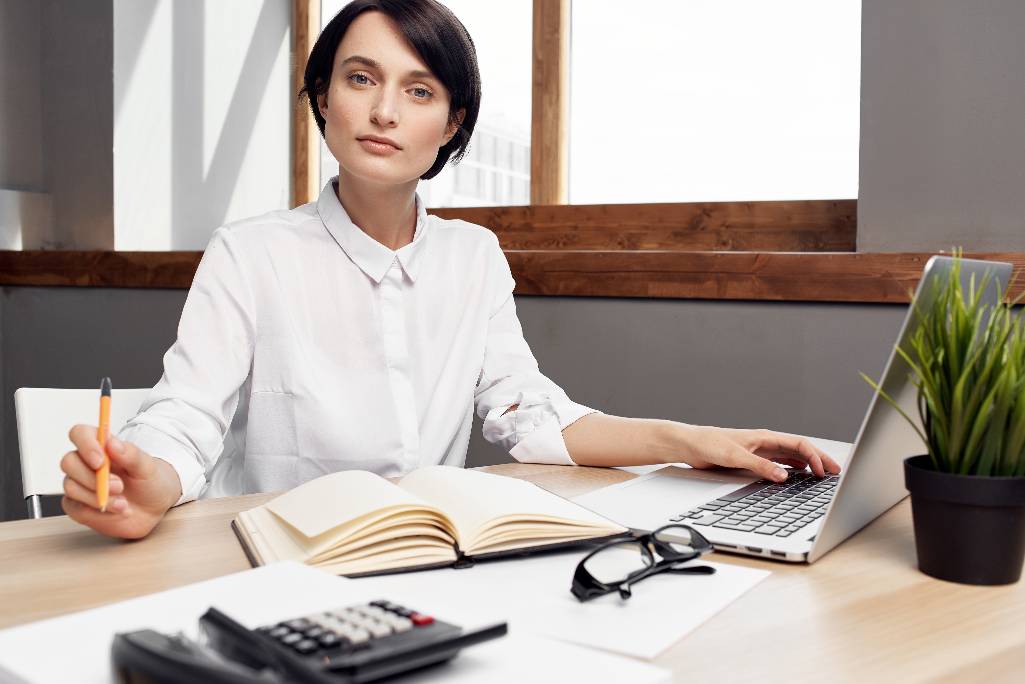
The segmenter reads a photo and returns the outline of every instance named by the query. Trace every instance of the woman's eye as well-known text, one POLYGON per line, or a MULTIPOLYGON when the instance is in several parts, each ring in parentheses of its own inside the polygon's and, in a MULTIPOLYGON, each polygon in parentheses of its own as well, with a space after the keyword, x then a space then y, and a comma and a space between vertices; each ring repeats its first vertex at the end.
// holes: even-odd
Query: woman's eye
POLYGON ((431 92, 425 88, 417 87, 412 89, 414 96, 419 99, 427 99, 432 96, 431 92))
POLYGON ((360 85, 364 85, 369 84, 369 78, 364 74, 360 73, 350 74, 349 79, 355 83, 360 85))

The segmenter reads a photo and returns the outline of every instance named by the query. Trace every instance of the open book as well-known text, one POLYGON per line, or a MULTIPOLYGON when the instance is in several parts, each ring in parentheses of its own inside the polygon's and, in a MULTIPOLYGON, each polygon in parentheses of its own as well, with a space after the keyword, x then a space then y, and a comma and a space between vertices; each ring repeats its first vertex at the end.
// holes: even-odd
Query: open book
POLYGON ((449 466, 431 466, 411 472, 396 484, 367 471, 340 471, 311 480, 260 506, 239 514, 231 524, 254 566, 282 560, 297 560, 343 576, 456 565, 469 559, 518 553, 626 533, 628 529, 580 506, 522 480, 449 466))

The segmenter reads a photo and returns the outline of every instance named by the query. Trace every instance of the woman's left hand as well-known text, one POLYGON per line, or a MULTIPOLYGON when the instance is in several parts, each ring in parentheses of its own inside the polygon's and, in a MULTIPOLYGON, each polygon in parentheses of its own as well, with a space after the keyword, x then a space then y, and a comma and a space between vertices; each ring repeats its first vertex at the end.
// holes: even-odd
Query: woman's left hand
POLYGON ((809 466, 817 477, 841 472, 839 464, 807 439, 794 435, 762 429, 737 429, 687 425, 677 435, 682 441, 679 459, 695 468, 704 469, 718 466, 747 469, 762 477, 777 481, 787 479, 786 471, 775 464, 787 465, 801 470, 809 466))

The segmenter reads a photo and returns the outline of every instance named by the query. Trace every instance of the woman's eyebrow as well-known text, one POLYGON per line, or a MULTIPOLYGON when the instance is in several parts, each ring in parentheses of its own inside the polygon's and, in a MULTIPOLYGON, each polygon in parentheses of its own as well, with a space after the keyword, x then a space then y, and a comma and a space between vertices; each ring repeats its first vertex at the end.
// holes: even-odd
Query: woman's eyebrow
MULTIPOLYGON (((360 64, 372 69, 375 69, 379 71, 383 70, 380 63, 370 58, 358 55, 353 55, 343 60, 339 66, 344 66, 351 63, 360 64)), ((413 70, 407 73, 407 77, 418 78, 436 78, 431 72, 422 70, 413 70)))

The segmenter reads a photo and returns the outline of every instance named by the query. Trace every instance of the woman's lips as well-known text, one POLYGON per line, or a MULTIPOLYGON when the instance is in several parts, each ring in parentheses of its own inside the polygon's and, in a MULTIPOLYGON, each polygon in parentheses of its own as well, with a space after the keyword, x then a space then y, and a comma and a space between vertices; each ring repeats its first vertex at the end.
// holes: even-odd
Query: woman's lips
POLYGON ((363 147, 363 149, 373 154, 382 155, 390 155, 398 152, 399 149, 389 144, 367 139, 361 139, 357 142, 363 147))

